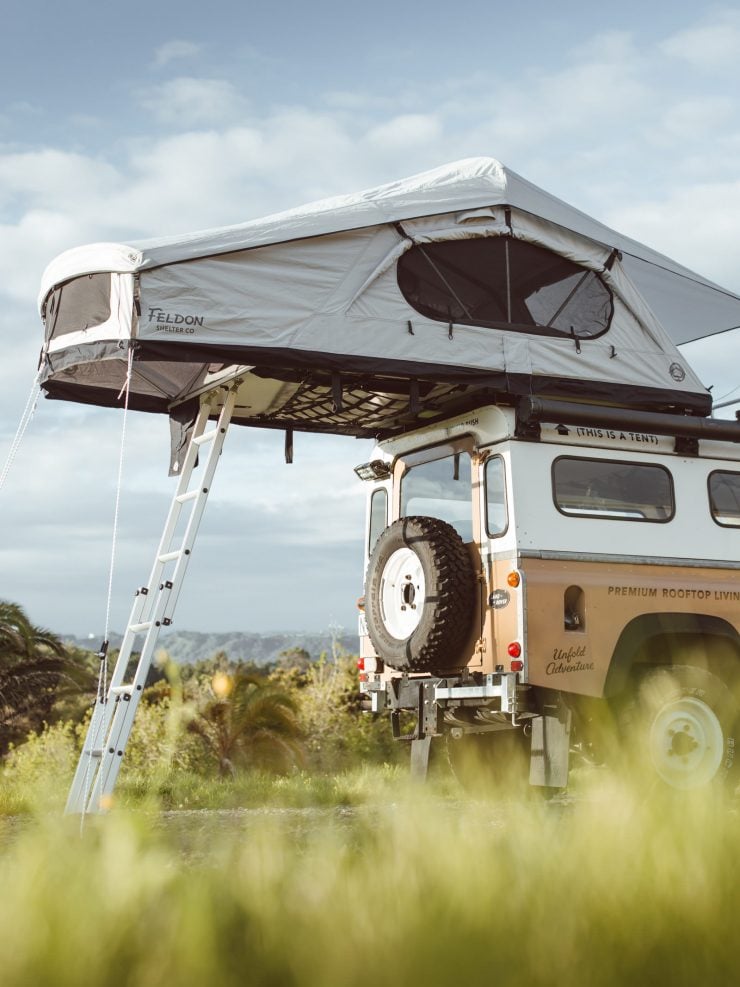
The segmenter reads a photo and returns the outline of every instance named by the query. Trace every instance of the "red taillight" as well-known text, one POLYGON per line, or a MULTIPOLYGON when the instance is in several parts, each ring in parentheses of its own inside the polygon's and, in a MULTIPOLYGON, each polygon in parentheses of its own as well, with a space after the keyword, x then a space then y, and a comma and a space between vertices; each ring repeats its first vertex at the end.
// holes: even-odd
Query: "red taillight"
POLYGON ((359 676, 359 681, 362 682, 368 682, 369 680, 369 676, 368 674, 363 672, 359 676))
POLYGON ((519 642, 513 642, 508 645, 508 654, 511 658, 516 659, 521 657, 522 651, 521 646, 519 642))
POLYGON ((513 660, 510 664, 510 668, 512 672, 519 672, 523 671, 524 667, 523 661, 519 660, 513 660))
POLYGON ((365 659, 361 657, 357 661, 357 667, 359 671, 364 671, 365 667, 365 659))

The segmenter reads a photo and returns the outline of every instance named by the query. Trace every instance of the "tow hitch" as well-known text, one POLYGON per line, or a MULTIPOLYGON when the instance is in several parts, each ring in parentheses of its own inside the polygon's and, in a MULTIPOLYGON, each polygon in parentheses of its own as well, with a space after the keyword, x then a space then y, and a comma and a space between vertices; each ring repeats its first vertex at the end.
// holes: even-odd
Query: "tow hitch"
POLYGON ((405 674, 387 680, 378 675, 369 675, 361 684, 361 692, 368 696, 373 713, 389 709, 393 739, 411 744, 411 777, 423 781, 427 776, 432 738, 442 736, 445 725, 469 733, 481 733, 526 726, 531 739, 530 785, 563 787, 567 784, 570 723, 570 711, 561 701, 537 711, 520 707, 518 694, 521 687, 516 673, 464 674, 458 677, 411 677, 405 674), (404 729, 402 713, 413 719, 412 729, 404 729))

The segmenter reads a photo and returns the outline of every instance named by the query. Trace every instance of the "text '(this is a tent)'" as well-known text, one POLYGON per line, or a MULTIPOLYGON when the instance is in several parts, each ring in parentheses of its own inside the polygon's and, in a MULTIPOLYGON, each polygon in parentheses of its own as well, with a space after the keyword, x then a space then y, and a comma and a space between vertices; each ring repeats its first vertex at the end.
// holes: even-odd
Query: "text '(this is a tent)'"
POLYGON ((677 344, 740 326, 740 298, 653 251, 613 231, 529 183, 491 158, 472 158, 398 182, 223 229, 136 244, 96 244, 67 251, 51 263, 44 274, 39 302, 46 331, 42 355, 42 385, 48 397, 101 405, 118 404, 132 352, 129 404, 133 409, 170 414, 238 366, 242 377, 233 420, 245 424, 371 436, 386 435, 440 415, 491 402, 514 404, 523 396, 541 396, 692 415, 709 414, 711 398, 677 349, 677 344))

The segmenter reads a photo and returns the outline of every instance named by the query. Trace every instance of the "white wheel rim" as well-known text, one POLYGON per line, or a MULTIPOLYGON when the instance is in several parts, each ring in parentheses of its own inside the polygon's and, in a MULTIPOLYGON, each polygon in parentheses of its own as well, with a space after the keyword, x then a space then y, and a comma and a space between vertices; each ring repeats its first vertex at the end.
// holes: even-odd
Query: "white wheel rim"
POLYGON ((686 696, 665 705, 656 715, 650 730, 650 754, 657 773, 668 785, 680 789, 697 788, 709 783, 714 777, 720 767, 724 753, 724 734, 718 717, 708 705, 697 698, 686 696))
POLYGON ((411 635, 420 622, 425 598, 425 581, 420 559, 411 549, 404 547, 393 552, 384 566, 380 584, 380 604, 382 620, 388 632, 397 640, 405 640, 411 635))

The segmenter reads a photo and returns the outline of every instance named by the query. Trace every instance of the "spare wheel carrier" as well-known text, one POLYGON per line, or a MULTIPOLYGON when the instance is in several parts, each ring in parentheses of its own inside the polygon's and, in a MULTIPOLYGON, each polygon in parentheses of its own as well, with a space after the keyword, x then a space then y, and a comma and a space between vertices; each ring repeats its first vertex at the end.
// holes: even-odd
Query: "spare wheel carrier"
POLYGON ((376 651, 386 664, 397 670, 413 672, 441 672, 463 667, 470 657, 463 652, 470 636, 476 600, 476 577, 467 548, 454 528, 442 520, 424 516, 410 516, 395 521, 379 537, 369 562, 366 584, 366 615, 369 636, 376 651))

